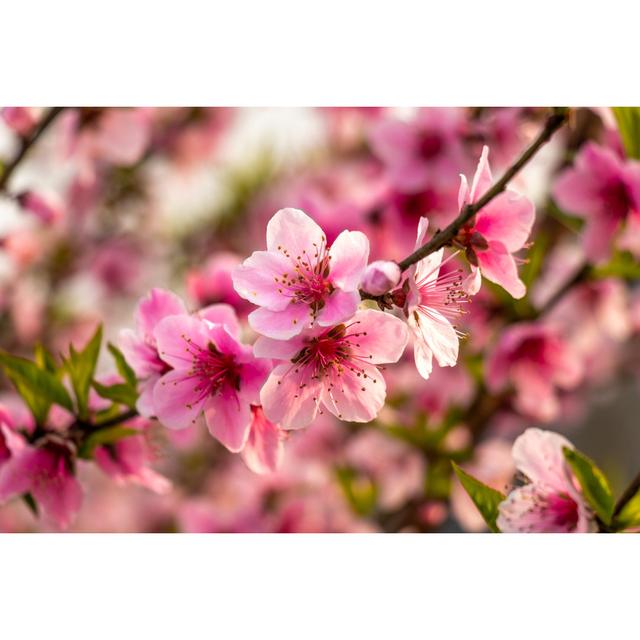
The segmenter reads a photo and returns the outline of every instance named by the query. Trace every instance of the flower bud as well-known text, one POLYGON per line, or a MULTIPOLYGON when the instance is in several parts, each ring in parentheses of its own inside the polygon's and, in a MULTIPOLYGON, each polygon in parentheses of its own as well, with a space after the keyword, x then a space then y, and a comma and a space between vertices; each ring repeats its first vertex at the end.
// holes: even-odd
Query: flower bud
POLYGON ((369 264, 365 272, 362 283, 362 288, 368 293, 372 295, 381 295, 387 292, 399 283, 401 276, 401 271, 397 263, 390 261, 384 261, 380 260, 369 264))

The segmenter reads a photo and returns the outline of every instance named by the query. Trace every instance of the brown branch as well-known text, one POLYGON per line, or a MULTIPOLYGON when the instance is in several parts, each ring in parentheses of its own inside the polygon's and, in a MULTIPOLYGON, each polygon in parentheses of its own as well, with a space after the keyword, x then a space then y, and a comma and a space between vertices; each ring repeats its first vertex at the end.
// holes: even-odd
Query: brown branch
POLYGON ((633 497, 640 491, 640 473, 638 473, 631 483, 624 492, 620 498, 617 502, 614 509, 613 516, 616 517, 633 497))
POLYGON ((543 129, 538 136, 512 165, 508 168, 500 179, 474 203, 465 206, 454 221, 444 229, 438 232, 427 242, 398 264, 403 271, 430 254, 451 243, 461 228, 480 210, 506 189, 507 185, 536 154, 540 148, 550 140, 554 133, 564 125, 568 118, 569 109, 565 108, 555 108, 552 115, 548 118, 543 129))
POLYGON ((64 107, 55 107, 50 109, 31 134, 22 138, 17 154, 4 168, 0 177, 0 191, 6 191, 7 186, 10 178, 28 152, 59 115, 63 111, 64 107))

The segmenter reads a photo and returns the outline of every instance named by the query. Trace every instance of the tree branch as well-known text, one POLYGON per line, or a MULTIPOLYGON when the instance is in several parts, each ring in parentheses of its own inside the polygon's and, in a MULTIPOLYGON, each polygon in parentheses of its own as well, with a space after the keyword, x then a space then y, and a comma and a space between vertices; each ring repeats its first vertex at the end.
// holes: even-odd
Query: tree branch
POLYGON ((55 107, 50 109, 34 130, 30 135, 22 138, 20 146, 16 155, 4 168, 0 176, 0 191, 6 191, 7 186, 10 178, 28 152, 42 135, 60 114, 65 107, 55 107))

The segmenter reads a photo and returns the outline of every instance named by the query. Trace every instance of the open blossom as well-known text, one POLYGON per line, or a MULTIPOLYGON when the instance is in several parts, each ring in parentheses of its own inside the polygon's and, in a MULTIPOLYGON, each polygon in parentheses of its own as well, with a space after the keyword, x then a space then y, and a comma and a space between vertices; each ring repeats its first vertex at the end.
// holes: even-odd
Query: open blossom
MULTIPOLYGON (((463 313, 461 303, 466 297, 461 287, 462 282, 461 271, 456 269, 441 276, 440 269, 442 265, 443 248, 424 258, 410 268, 408 280, 409 288, 406 300, 406 315, 414 336, 414 355, 417 369, 423 378, 427 379, 432 372, 432 360, 434 355, 440 366, 453 366, 457 363, 459 344, 459 335, 452 322, 463 313)), ((416 248, 423 244, 428 226, 428 219, 421 218, 418 228, 416 248)))
MULTIPOLYGON (((456 242, 466 248, 466 254, 471 263, 472 274, 467 283, 466 287, 469 293, 474 294, 480 289, 481 275, 502 287, 516 299, 522 298, 526 292, 525 286, 518 276, 516 261, 512 254, 523 248, 530 234, 535 218, 535 208, 532 202, 525 197, 511 190, 506 190, 494 198, 486 205, 461 229, 456 238, 456 242)), ((459 209, 480 199, 492 185, 493 181, 488 159, 489 148, 485 145, 470 188, 465 176, 461 174, 461 182, 458 200, 459 209)))
POLYGON ((240 295, 260 307, 249 315, 249 323, 255 331, 271 338, 285 340, 301 333, 304 328, 316 323, 324 328, 348 320, 355 312, 360 301, 358 287, 366 267, 369 253, 369 241, 362 232, 343 231, 329 248, 324 231, 301 210, 286 208, 277 212, 267 224, 267 251, 256 251, 233 272, 234 286, 240 295))
POLYGON ((636 161, 625 161, 611 150, 590 142, 584 145, 576 157, 574 166, 567 169, 558 177, 553 189, 553 195, 559 206, 571 213, 584 218, 586 225, 583 238, 585 249, 591 259, 597 261, 608 258, 613 238, 625 221, 640 219, 640 163, 636 161))
POLYGON ((513 533, 526 533, 530 532, 545 533, 583 533, 595 530, 595 520, 563 455, 563 447, 573 449, 573 445, 564 437, 555 433, 538 429, 529 428, 514 443, 512 453, 516 468, 527 477, 528 483, 513 490, 499 506, 498 527, 502 532, 513 533))
POLYGON ((367 422, 374 419, 384 404, 386 393, 385 381, 376 365, 398 361, 406 345, 408 334, 405 324, 393 316, 376 310, 364 310, 356 313, 350 322, 329 328, 316 327, 288 341, 280 341, 265 337, 258 338, 254 347, 256 356, 283 361, 272 372, 261 392, 261 401, 266 417, 290 429, 305 427, 314 420, 321 404, 340 419, 356 422, 367 422))
POLYGON ((140 418, 136 418, 127 422, 123 426, 128 429, 133 429, 138 433, 126 436, 112 444, 97 447, 94 453, 94 458, 97 465, 118 484, 134 483, 147 488, 159 494, 167 493, 171 489, 171 484, 167 479, 150 468, 149 464, 153 458, 153 452, 148 440, 148 422, 140 418))
POLYGON ((0 503, 30 493, 35 500, 44 517, 57 527, 65 529, 70 525, 81 506, 83 494, 82 489, 74 474, 74 463, 72 451, 64 442, 51 436, 46 441, 36 446, 32 446, 21 440, 14 438, 10 441, 12 449, 10 458, 0 465, 0 503))
POLYGON ((174 315, 159 322, 154 331, 159 357, 172 368, 156 382, 153 392, 153 406, 157 417, 167 427, 177 429, 188 427, 203 412, 210 433, 232 452, 241 451, 248 438, 253 418, 250 405, 259 405, 259 391, 270 370, 270 362, 254 358, 251 347, 241 344, 238 340, 239 326, 213 320, 213 314, 207 319, 198 316, 174 315))
POLYGON ((136 330, 124 329, 120 334, 119 343, 127 361, 133 369, 140 381, 139 388, 140 394, 136 407, 140 414, 146 417, 154 416, 153 401, 153 387, 162 374, 166 373, 171 367, 159 357, 154 331, 157 324, 163 319, 169 316, 186 314, 187 310, 181 299, 170 291, 154 288, 139 302, 135 315, 136 330))
POLYGON ((577 386, 582 376, 582 363, 566 341, 562 339, 556 329, 550 326, 536 323, 521 323, 507 328, 501 335, 498 343, 488 358, 486 366, 486 381, 490 390, 499 391, 511 383, 516 389, 515 405, 518 410, 531 417, 546 421, 554 419, 560 410, 556 389, 571 389, 577 386))
POLYGON ((461 143, 461 133, 464 127, 464 119, 462 110, 432 108, 419 110, 410 122, 392 118, 381 120, 372 127, 370 139, 374 152, 384 163, 390 180, 394 186, 404 193, 415 193, 430 185, 436 185, 440 188, 448 182, 451 184, 464 162, 464 155, 461 143))

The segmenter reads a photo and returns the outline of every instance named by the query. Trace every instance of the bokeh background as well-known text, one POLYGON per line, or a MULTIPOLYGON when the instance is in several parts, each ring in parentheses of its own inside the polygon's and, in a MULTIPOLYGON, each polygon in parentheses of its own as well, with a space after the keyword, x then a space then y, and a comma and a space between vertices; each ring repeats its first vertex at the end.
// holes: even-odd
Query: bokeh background
MULTIPOLYGON (((165 287, 181 294, 193 309, 215 302, 229 302, 244 316, 252 309, 234 293, 228 272, 251 252, 264 246, 265 223, 282 206, 301 207, 325 229, 330 241, 344 228, 363 230, 371 239, 372 259, 401 259, 412 250, 418 218, 426 214, 434 231, 456 216, 459 173, 472 175, 483 144, 489 144, 494 175, 500 175, 539 131, 549 110, 542 108, 453 108, 449 109, 341 108, 66 108, 36 144, 0 193, 0 347, 13 353, 30 354, 39 342, 57 353, 85 342, 101 322, 107 339, 117 343, 119 330, 132 326, 136 302, 152 287, 165 287), (400 119, 421 128, 421 157, 429 169, 426 178, 413 185, 389 173, 388 156, 376 146, 376 130, 387 121, 400 119)), ((495 412, 478 433, 467 424, 483 357, 493 346, 502 326, 541 304, 560 275, 570 269, 576 254, 578 227, 549 197, 554 178, 587 139, 618 149, 621 145, 610 110, 581 108, 574 111, 572 125, 547 144, 511 185, 537 203, 536 225, 521 272, 529 290, 524 301, 515 302, 494 286, 484 288, 461 325, 466 334, 457 368, 436 370, 428 382, 416 376, 411 353, 385 373, 389 387, 388 405, 373 425, 349 425, 325 414, 306 430, 288 435, 280 471, 258 476, 211 438, 202 423, 178 433, 154 424, 148 435, 156 469, 172 482, 173 490, 161 496, 133 484, 117 484, 92 464, 80 462, 78 472, 87 494, 74 531, 278 531, 480 531, 483 523, 451 474, 451 458, 498 488, 506 488, 514 473, 509 451, 513 439, 527 426, 542 426, 564 433, 607 472, 618 493, 640 467, 640 401, 638 394, 640 309, 634 251, 624 253, 613 310, 615 332, 607 315, 569 319, 588 373, 583 384, 562 396, 561 416, 544 425, 505 407, 495 412)), ((0 508, 0 531, 37 531, 43 526, 19 500, 0 508)), ((20 121, 0 118, 0 163, 7 164, 20 147, 20 121)), ((18 401, 4 377, 0 383, 0 403, 19 413, 18 401)), ((112 371, 108 357, 100 365, 105 375, 112 371)), ((35 122, 46 110, 32 109, 35 122)))

